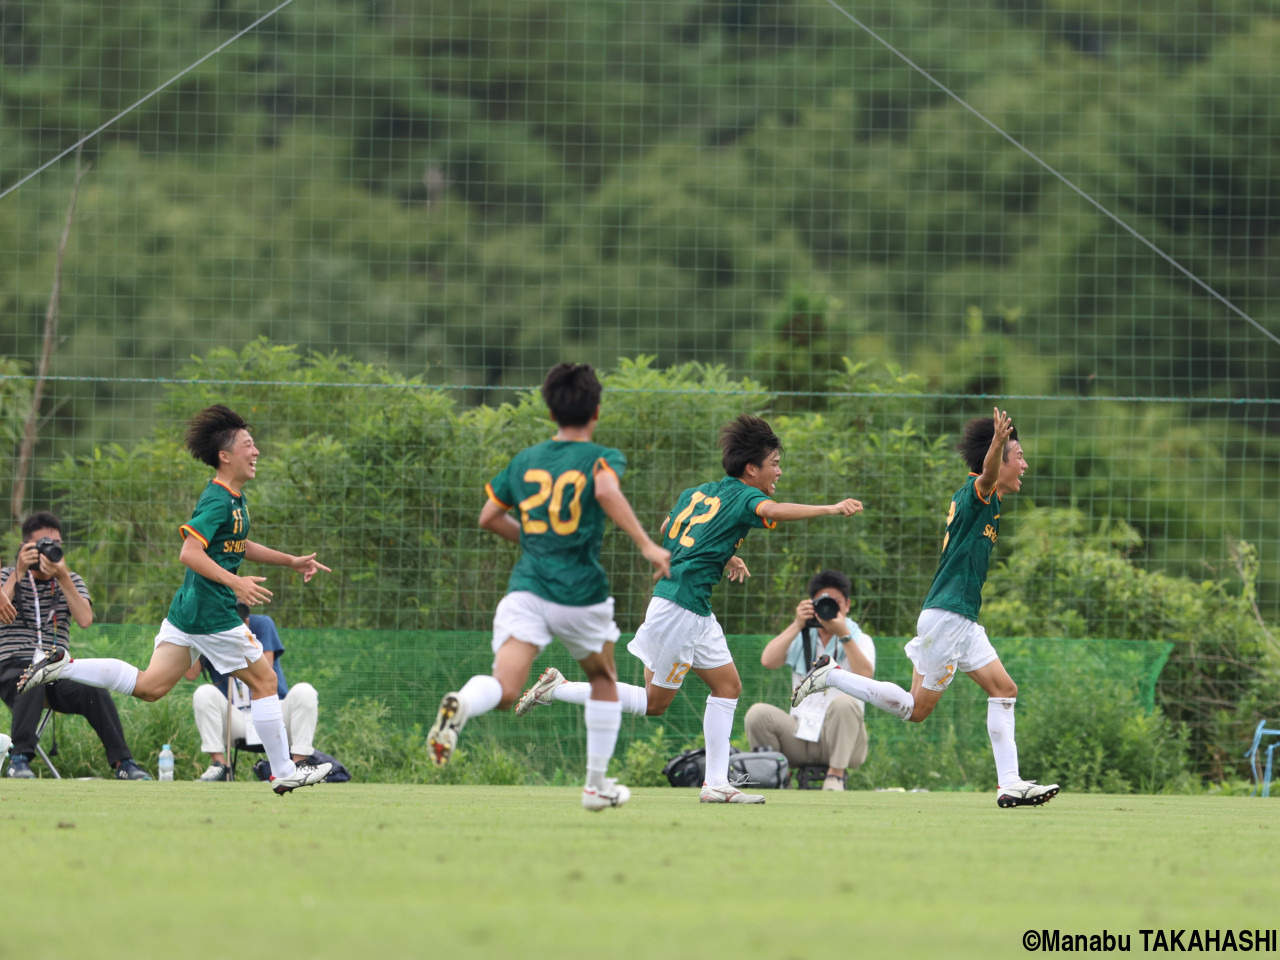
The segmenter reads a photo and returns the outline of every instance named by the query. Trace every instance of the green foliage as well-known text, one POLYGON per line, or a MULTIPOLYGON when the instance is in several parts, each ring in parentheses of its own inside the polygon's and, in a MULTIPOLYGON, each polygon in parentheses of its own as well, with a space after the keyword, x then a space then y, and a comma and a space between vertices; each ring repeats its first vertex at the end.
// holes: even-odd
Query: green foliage
POLYGON ((630 787, 655 787, 668 786, 669 782, 662 772, 667 762, 680 751, 666 737, 664 727, 660 724, 654 726, 652 734, 646 739, 633 739, 627 746, 615 774, 621 782, 630 787))

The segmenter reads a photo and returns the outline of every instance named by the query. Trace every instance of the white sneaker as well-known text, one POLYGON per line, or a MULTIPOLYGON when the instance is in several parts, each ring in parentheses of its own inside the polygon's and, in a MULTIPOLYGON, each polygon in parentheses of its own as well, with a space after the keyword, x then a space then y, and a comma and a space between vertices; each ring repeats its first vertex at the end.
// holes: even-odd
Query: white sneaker
POLYGON ((592 811, 599 811, 607 808, 620 806, 626 803, 630 797, 630 791, 628 787, 620 784, 613 778, 608 778, 603 788, 597 788, 589 785, 584 788, 582 795, 582 804, 585 809, 592 811))
POLYGON ((998 806, 1002 808, 1010 808, 1023 805, 1041 805, 1048 802, 1059 793, 1059 786, 1055 784, 1041 785, 1033 781, 1022 780, 999 788, 997 800, 998 806))
POLYGON ((542 674, 532 687, 523 693, 516 705, 514 713, 518 716, 524 716, 536 705, 548 705, 552 703, 552 692, 567 681, 561 672, 553 667, 549 667, 542 674))
POLYGON ((199 781, 208 782, 220 782, 228 780, 229 768, 226 764, 212 762, 204 773, 198 778, 199 781))
POLYGON ((793 691, 792 706, 797 707, 806 698, 812 694, 821 692, 826 689, 826 677, 836 666, 829 656, 823 654, 815 661, 813 666, 793 691))
POLYGON ((20 678, 17 687, 17 693, 22 694, 40 685, 47 684, 57 680, 65 668, 72 660, 67 649, 57 646, 45 659, 37 663, 33 663, 26 668, 20 678))
POLYGON ((442 698, 435 721, 428 734, 427 743, 431 762, 438 767, 444 767, 449 761, 457 746, 458 734, 464 722, 461 705, 457 692, 450 692, 442 698))
POLYGON ((825 776, 822 787, 822 791, 845 791, 846 787, 845 777, 828 774, 825 776))
POLYGON ((744 793, 731 783, 714 786, 710 786, 704 783, 700 792, 700 802, 709 803, 765 804, 766 798, 762 795, 744 793))
POLYGON ((315 765, 302 762, 295 764, 295 772, 287 777, 273 777, 271 781, 272 789, 278 794, 282 795, 300 787, 309 786, 323 781, 332 768, 332 764, 328 762, 315 765))
POLYGON ((0 733, 0 759, 2 759, 8 752, 12 742, 10 736, 0 733))

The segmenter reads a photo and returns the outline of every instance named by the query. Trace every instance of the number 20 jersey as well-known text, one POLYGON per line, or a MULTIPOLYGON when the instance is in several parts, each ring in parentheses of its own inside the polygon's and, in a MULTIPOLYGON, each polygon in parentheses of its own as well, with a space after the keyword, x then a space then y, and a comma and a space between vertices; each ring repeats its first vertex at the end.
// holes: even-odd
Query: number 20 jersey
POLYGON ((510 575, 507 592, 528 591, 549 601, 568 606, 589 606, 609 599, 608 578, 599 558, 606 516, 595 497, 595 476, 602 469, 622 477, 627 461, 620 451, 587 441, 549 441, 521 450, 485 488, 489 498, 501 506, 519 511, 521 555, 510 575))
POLYGON ((712 590, 722 577, 724 568, 751 529, 777 526, 759 514, 760 506, 772 500, 768 495, 737 478, 727 476, 720 480, 684 490, 669 515, 669 522, 661 545, 671 551, 671 578, 658 581, 653 595, 669 600, 699 616, 711 615, 710 597, 712 590))

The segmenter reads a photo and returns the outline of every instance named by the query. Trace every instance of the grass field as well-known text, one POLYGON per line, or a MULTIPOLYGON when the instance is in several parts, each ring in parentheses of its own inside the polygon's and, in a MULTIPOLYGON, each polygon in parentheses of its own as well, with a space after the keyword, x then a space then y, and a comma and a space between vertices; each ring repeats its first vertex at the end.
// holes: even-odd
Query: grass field
POLYGON ((627 807, 593 815, 580 810, 576 788, 326 785, 278 798, 261 784, 137 783, 0 780, 0 830, 7 869, 1 897, 1 958, 278 957, 707 957, 996 957, 1025 955, 1021 935, 1028 927, 1132 934, 1134 953, 1142 951, 1141 928, 1265 929, 1276 926, 1278 801, 1231 797, 1063 795, 1042 809, 998 810, 992 794, 771 792, 765 807, 701 806, 693 790, 638 789, 627 807))

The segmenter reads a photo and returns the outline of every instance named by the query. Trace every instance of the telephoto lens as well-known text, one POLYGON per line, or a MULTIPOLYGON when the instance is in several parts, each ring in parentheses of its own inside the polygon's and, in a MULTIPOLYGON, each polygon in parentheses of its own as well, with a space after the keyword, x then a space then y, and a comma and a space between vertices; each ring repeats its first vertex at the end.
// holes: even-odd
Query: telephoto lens
POLYGON ((815 613, 819 620, 826 621, 834 620, 839 614, 839 604, 835 599, 829 596, 824 596, 814 601, 814 607, 815 613))

